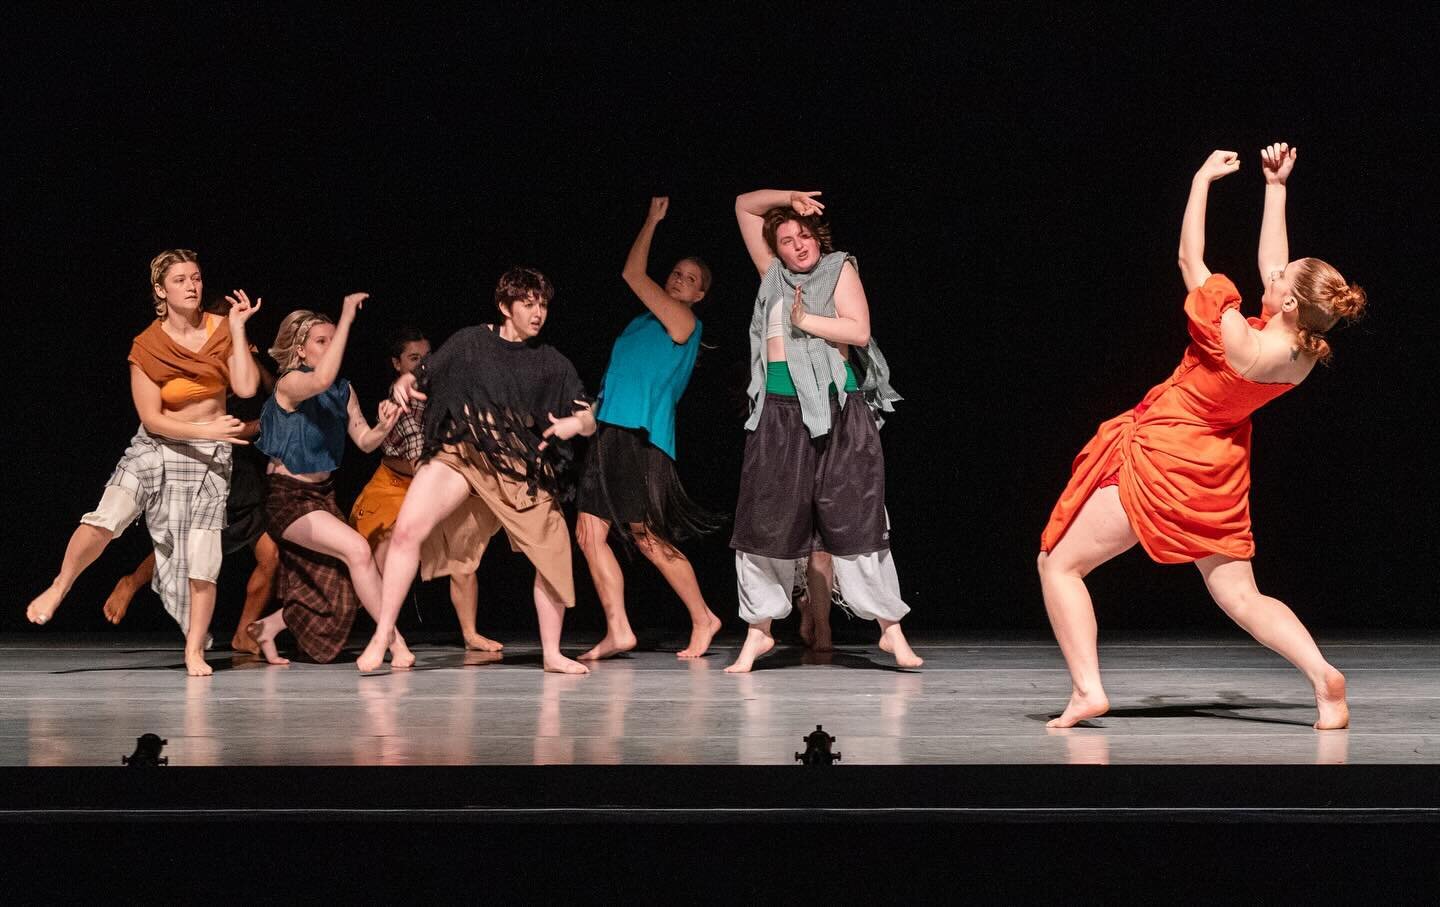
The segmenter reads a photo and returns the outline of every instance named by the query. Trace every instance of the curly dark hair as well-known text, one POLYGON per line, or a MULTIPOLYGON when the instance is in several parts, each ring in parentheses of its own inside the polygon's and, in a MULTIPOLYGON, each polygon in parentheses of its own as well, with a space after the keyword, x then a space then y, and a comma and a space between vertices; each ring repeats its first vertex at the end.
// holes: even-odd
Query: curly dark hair
POLYGON ((553 299, 555 289, 548 279, 536 269, 516 266, 509 269, 501 276, 497 284, 494 297, 497 306, 507 307, 516 301, 523 300, 534 294, 547 303, 553 299))
POLYGON ((800 215, 789 206, 778 206, 767 210, 763 216, 763 236, 772 253, 778 257, 777 233, 780 226, 791 221, 798 223, 815 238, 822 253, 830 253, 835 251, 829 226, 826 222, 822 221, 818 215, 800 215))

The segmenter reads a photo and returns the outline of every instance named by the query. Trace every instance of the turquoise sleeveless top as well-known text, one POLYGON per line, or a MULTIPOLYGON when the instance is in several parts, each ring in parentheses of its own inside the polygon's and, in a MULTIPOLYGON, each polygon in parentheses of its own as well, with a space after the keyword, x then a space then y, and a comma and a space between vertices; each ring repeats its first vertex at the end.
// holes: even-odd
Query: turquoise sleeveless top
MULTIPOLYGON (((331 472, 338 468, 343 453, 348 419, 348 404, 351 391, 348 379, 338 378, 328 389, 299 403, 295 411, 287 412, 278 403, 273 393, 264 403, 260 419, 260 434, 255 444, 261 452, 279 461, 291 472, 297 474, 331 472)), ((301 366, 300 371, 314 371, 310 366, 301 366)))
POLYGON ((675 460, 675 408, 690 379, 699 349, 703 325, 697 320, 694 329, 684 345, 673 342, 659 319, 647 311, 631 321, 614 344, 610 361, 602 382, 596 416, 598 421, 617 426, 646 430, 651 444, 675 460))

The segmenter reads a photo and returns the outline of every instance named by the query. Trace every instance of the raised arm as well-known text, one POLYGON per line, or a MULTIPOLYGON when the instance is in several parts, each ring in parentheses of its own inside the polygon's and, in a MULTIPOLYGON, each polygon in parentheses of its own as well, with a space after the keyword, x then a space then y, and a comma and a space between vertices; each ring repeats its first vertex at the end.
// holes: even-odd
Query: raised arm
POLYGON ((243 398, 253 397, 259 386, 259 370, 246 335, 246 322, 260 309, 262 301, 258 296, 253 305, 244 290, 235 290, 235 296, 226 296, 231 305, 227 320, 232 342, 229 364, 231 388, 236 395, 243 398))
POLYGON ((739 195, 736 200, 735 210, 739 228, 749 253, 759 273, 763 275, 769 268, 774 256, 764 238, 763 231, 764 226, 763 215, 770 209, 788 205, 799 214, 806 216, 823 212, 825 206, 815 198, 821 191, 795 191, 762 189, 739 195))
POLYGON ((673 342, 680 344, 687 342, 695 327, 696 319, 690 307, 674 299, 646 273, 651 244, 657 225, 665 216, 668 210, 668 197, 656 197, 651 199, 647 216, 629 252, 622 273, 623 278, 634 293, 662 324, 673 342))
POLYGON ((1287 192, 1286 183, 1298 156, 1298 150, 1285 143, 1275 143, 1261 150, 1262 170, 1265 180, 1264 204, 1257 257, 1262 280, 1268 284, 1273 272, 1283 271, 1290 261, 1285 209, 1287 192))
POLYGON ((232 443, 245 443, 246 423, 233 416, 227 414, 207 423, 194 423, 174 418, 163 413, 160 387, 137 366, 132 364, 130 368, 132 399, 141 422, 147 431, 153 435, 179 440, 217 440, 232 443))
POLYGON ((335 333, 311 372, 292 371, 281 377, 276 386, 276 397, 286 410, 292 410, 301 402, 322 392, 332 385, 338 377, 349 333, 359 309, 368 297, 368 293, 352 293, 343 298, 341 315, 337 323, 335 333))
POLYGON ((365 417, 357 396, 352 387, 347 403, 347 432, 354 445, 365 453, 369 453, 378 448, 394 427, 400 414, 400 407, 388 399, 381 401, 378 414, 379 420, 375 426, 371 427, 365 417))
POLYGON ((857 271, 851 262, 845 261, 834 294, 836 316, 828 317, 810 313, 805 309, 801 288, 797 286, 795 299, 791 311, 791 324, 813 335, 832 342, 860 346, 868 345, 870 338, 870 318, 865 292, 857 271))
POLYGON ((1218 150, 1213 152, 1195 174, 1183 218, 1180 238, 1178 264, 1188 290, 1201 286, 1211 274, 1204 261, 1205 219, 1210 183, 1238 170, 1241 162, 1235 152, 1218 150))

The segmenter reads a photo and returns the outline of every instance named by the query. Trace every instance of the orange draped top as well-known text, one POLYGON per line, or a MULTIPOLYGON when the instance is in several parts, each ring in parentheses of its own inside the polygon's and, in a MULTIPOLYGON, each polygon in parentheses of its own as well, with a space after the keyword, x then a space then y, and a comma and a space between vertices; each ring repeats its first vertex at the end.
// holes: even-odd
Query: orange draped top
POLYGON ((161 397, 165 407, 174 409, 191 402, 211 398, 224 393, 229 385, 229 357, 233 346, 225 317, 207 313, 205 317, 207 340, 198 351, 192 351, 179 344, 163 329, 158 319, 134 339, 128 361, 138 367, 161 388, 161 397))
MULTIPOLYGON (((1073 462, 1071 477, 1042 534, 1041 549, 1048 552, 1056 546, 1094 490, 1112 476, 1117 478, 1121 503, 1142 547, 1156 563, 1185 563, 1219 553, 1239 560, 1253 557, 1254 547, 1249 510, 1251 413, 1293 388, 1294 384, 1253 382, 1241 376, 1226 360, 1220 330, 1221 314, 1240 305, 1240 295, 1228 277, 1214 273, 1202 286, 1189 292, 1184 304, 1191 341, 1173 375, 1149 391, 1137 408, 1104 422, 1073 462)), ((1264 318, 1250 318, 1250 325, 1263 328, 1264 318)))

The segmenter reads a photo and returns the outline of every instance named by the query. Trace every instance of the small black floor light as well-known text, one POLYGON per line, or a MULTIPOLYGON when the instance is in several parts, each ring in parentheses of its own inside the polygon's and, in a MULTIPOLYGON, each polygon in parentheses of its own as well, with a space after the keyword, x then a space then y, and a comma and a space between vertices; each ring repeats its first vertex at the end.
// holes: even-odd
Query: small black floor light
POLYGON ((137 745, 134 753, 129 756, 122 755, 121 760, 123 765, 127 765, 131 767, 155 767, 168 765, 169 757, 160 755, 163 745, 168 744, 168 740, 164 739, 153 733, 147 733, 137 738, 137 745))
POLYGON ((833 752, 831 748, 836 739, 824 731, 822 726, 817 724, 815 731, 803 738, 807 748, 804 753, 795 752, 795 760, 809 766, 829 765, 841 759, 842 755, 839 751, 833 752))

